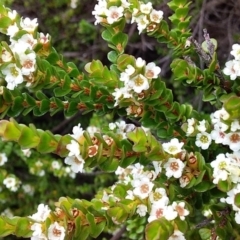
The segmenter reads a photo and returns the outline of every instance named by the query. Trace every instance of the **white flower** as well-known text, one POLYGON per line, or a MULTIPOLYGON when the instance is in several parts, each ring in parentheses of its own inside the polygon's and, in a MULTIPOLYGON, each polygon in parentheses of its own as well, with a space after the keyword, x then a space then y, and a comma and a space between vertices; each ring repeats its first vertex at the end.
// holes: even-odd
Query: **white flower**
POLYGON ((0 153, 0 166, 3 166, 8 160, 8 159, 5 153, 0 153))
POLYGON ((150 215, 148 219, 148 222, 151 222, 159 218, 164 217, 165 217, 165 209, 168 207, 164 205, 154 204, 153 203, 151 210, 150 215))
POLYGON ((35 52, 32 52, 28 54, 22 54, 19 56, 21 65, 22 65, 21 71, 23 75, 29 75, 35 71, 36 67, 36 56, 35 52))
POLYGON ((240 130, 240 127, 239 120, 233 120, 233 122, 231 124, 231 131, 236 132, 234 131, 240 130))
POLYGON ((80 147, 78 142, 74 140, 71 140, 71 143, 66 145, 66 147, 69 151, 68 157, 69 156, 76 156, 80 155, 80 147))
POLYGON ((14 23, 14 24, 9 26, 7 29, 7 33, 5 33, 11 37, 13 37, 19 30, 19 29, 16 23, 14 23))
POLYGON ((83 135, 84 131, 80 126, 81 126, 80 122, 77 126, 74 126, 72 131, 73 133, 71 136, 78 141, 80 140, 83 135))
POLYGON ((136 60, 136 67, 138 68, 142 68, 144 65, 145 67, 146 61, 144 60, 140 57, 139 56, 136 60))
POLYGON ((111 6, 110 8, 105 10, 106 18, 107 16, 107 21, 109 24, 113 24, 113 23, 118 21, 123 15, 124 8, 121 6, 119 7, 115 6, 111 6))
POLYGON ((230 77, 231 80, 235 80, 239 75, 240 77, 240 62, 235 60, 231 60, 227 62, 226 62, 224 70, 223 68, 223 73, 226 75, 230 76, 230 77))
POLYGON ((132 190, 127 190, 127 194, 125 198, 127 199, 134 200, 135 198, 135 197, 132 190))
POLYGON ((16 65, 17 64, 9 63, 3 70, 2 68, 2 72, 5 76, 6 75, 5 79, 7 83, 7 88, 11 90, 13 90, 17 85, 22 83, 23 81, 23 77, 21 71, 16 65))
POLYGON ((31 32, 35 32, 34 31, 38 25, 37 20, 37 18, 36 18, 32 20, 29 18, 21 18, 20 25, 23 29, 24 30, 31 33, 31 32))
POLYGON ((156 175, 157 175, 162 172, 162 166, 161 168, 162 162, 158 161, 153 161, 152 163, 154 167, 156 175))
POLYGON ((8 12, 8 16, 11 20, 15 20, 15 19, 17 15, 17 14, 16 10, 12 10, 14 11, 10 11, 8 12))
POLYGON ((127 65, 127 69, 126 67, 125 72, 128 76, 130 76, 135 72, 135 68, 131 65, 127 65))
POLYGON ((171 221, 175 219, 178 215, 178 212, 174 209, 172 205, 166 207, 164 213, 164 217, 167 219, 165 220, 171 221))
POLYGON ((224 139, 226 135, 224 132, 219 129, 215 128, 215 129, 211 131, 211 138, 216 142, 214 143, 220 144, 218 143, 223 143, 224 139))
POLYGON ((149 2, 146 4, 141 3, 140 6, 140 11, 145 14, 149 14, 152 10, 152 4, 153 3, 149 2))
POLYGON ((131 183, 134 188, 133 193, 134 195, 139 197, 140 199, 144 199, 148 197, 150 192, 151 192, 154 185, 148 178, 144 177, 141 179, 136 179, 131 182, 131 183))
POLYGON ((42 225, 39 223, 35 223, 31 225, 31 230, 33 231, 31 240, 35 239, 34 240, 40 239, 38 240, 47 240, 46 236, 43 234, 42 229, 42 225))
POLYGON ((42 44, 47 44, 49 41, 50 37, 48 33, 45 35, 44 33, 40 32, 39 37, 39 42, 42 44))
POLYGON ((40 222, 42 222, 46 220, 49 215, 51 211, 48 206, 49 205, 39 204, 37 211, 38 212, 29 217, 31 218, 35 221, 40 222))
POLYGON ((64 240, 65 236, 65 231, 64 227, 60 225, 56 222, 52 223, 48 229, 48 239, 51 240, 64 240))
POLYGON ((213 169, 213 176, 214 178, 213 183, 216 184, 221 180, 223 181, 227 180, 229 173, 227 170, 227 169, 230 164, 230 159, 225 157, 225 155, 223 154, 219 154, 216 159, 210 164, 213 169))
POLYGON ((139 204, 137 207, 136 213, 138 213, 140 217, 146 216, 147 210, 147 206, 142 204, 139 204))
POLYGON ((153 79, 157 78, 160 72, 161 72, 161 68, 157 66, 156 65, 154 62, 151 62, 147 64, 146 67, 145 72, 145 76, 149 79, 153 79))
POLYGON ((22 185, 22 188, 25 193, 31 196, 34 194, 34 188, 29 184, 26 184, 22 185))
POLYGON ((163 18, 163 11, 159 10, 158 11, 154 9, 153 9, 150 14, 150 19, 151 21, 156 23, 160 23, 160 22, 163 18))
POLYGON ((15 177, 6 177, 3 181, 3 183, 6 187, 7 188, 12 191, 15 192, 17 191, 19 183, 18 185, 18 183, 15 177))
POLYGON ((186 134, 187 136, 191 135, 194 131, 194 126, 193 125, 195 124, 195 120, 196 119, 192 118, 187 120, 188 124, 186 134))
POLYGON ((235 220, 237 224, 240 224, 240 211, 237 211, 235 214, 235 220))
POLYGON ((166 168, 166 176, 169 178, 173 176, 175 178, 180 178, 182 175, 183 170, 185 166, 183 162, 179 159, 173 158, 169 158, 169 159, 164 165, 165 170, 166 168))
POLYGON ((110 130, 114 130, 116 128, 116 124, 114 123, 109 123, 109 128, 110 130))
POLYGON ((131 89, 137 93, 141 93, 143 90, 147 90, 149 88, 149 84, 148 79, 141 74, 138 74, 138 75, 131 79, 128 84, 131 89))
POLYGON ((85 163, 84 159, 80 156, 82 155, 76 155, 74 156, 69 156, 65 158, 64 162, 69 165, 71 165, 71 170, 76 173, 81 172, 83 172, 83 168, 85 163))
POLYGON ((113 95, 116 102, 115 102, 114 106, 117 106, 119 103, 121 99, 130 98, 132 98, 132 95, 129 91, 131 90, 127 87, 123 87, 121 88, 115 88, 114 92, 111 94, 113 95))
POLYGON ((206 127, 206 120, 203 120, 199 122, 199 126, 198 124, 197 127, 198 131, 203 132, 205 132, 207 130, 206 127))
POLYGON ((240 60, 240 45, 238 44, 233 44, 232 47, 232 51, 229 53, 234 56, 235 60, 240 60))
POLYGON ((22 38, 19 38, 17 42, 22 43, 28 44, 28 47, 31 49, 33 49, 33 47, 37 42, 37 41, 33 36, 32 34, 25 34, 20 37, 22 38))
POLYGON ((27 157, 30 157, 31 153, 31 149, 22 149, 23 155, 27 157))
POLYGON ((61 167, 60 163, 57 161, 53 161, 52 164, 51 164, 53 169, 59 170, 61 167))
POLYGON ((205 132, 202 132, 197 134, 195 143, 196 145, 197 146, 203 149, 204 150, 208 149, 208 148, 211 143, 212 139, 211 140, 211 136, 210 134, 205 132))
POLYGON ((171 141, 167 143, 163 143, 162 146, 164 151, 170 154, 174 155, 181 152, 183 150, 181 149, 184 144, 182 141, 181 144, 177 138, 173 138, 172 140, 171 138, 171 141))
POLYGON ((167 239, 170 240, 186 240, 186 239, 183 234, 183 233, 178 230, 174 230, 174 233, 167 239))
POLYGON ((169 198, 167 197, 166 190, 163 188, 156 188, 155 191, 150 193, 149 198, 149 199, 151 203, 152 204, 167 205, 169 202, 169 198))
POLYGON ((223 143, 224 145, 228 145, 231 150, 234 151, 239 151, 240 149, 240 132, 232 132, 234 133, 230 133, 226 134, 225 139, 224 137, 223 143))
POLYGON ((13 57, 11 53, 4 48, 2 48, 2 53, 1 57, 3 62, 10 62, 11 61, 13 57))
POLYGON ((172 206, 175 211, 177 211, 178 214, 181 220, 185 220, 185 216, 189 215, 190 212, 186 209, 185 208, 185 202, 179 202, 181 203, 174 202, 173 201, 172 206))
POLYGON ((141 15, 137 17, 136 16, 135 20, 137 24, 137 27, 139 31, 139 34, 144 30, 146 29, 148 24, 149 24, 149 20, 147 19, 146 15, 141 15))

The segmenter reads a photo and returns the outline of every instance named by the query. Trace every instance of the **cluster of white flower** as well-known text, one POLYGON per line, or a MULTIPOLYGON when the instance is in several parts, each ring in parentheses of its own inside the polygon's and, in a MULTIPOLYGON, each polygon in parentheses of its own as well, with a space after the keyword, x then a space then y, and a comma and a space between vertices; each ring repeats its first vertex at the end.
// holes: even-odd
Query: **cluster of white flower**
MULTIPOLYGON (((221 144, 229 147, 232 153, 222 153, 218 154, 214 160, 209 164, 213 169, 213 183, 218 184, 223 181, 230 183, 232 187, 230 191, 227 193, 228 197, 220 200, 232 205, 234 211, 236 211, 235 218, 236 222, 240 225, 240 208, 237 207, 234 202, 235 197, 240 191, 240 124, 239 119, 235 119, 231 120, 230 116, 226 110, 223 108, 218 110, 211 114, 211 120, 210 124, 205 120, 198 122, 197 120, 193 119, 188 120, 188 125, 186 131, 188 136, 194 136, 196 133, 196 140, 195 144, 205 150, 209 148, 210 145, 214 140, 215 144, 221 144)), ((237 57, 237 54, 233 52, 232 54, 237 57)), ((240 60, 240 53, 239 58, 240 60)))
POLYGON ((159 24, 163 18, 163 11, 153 9, 151 1, 145 4, 145 3, 140 2, 140 4, 139 9, 134 8, 133 11, 132 15, 132 19, 131 23, 137 22, 137 27, 139 31, 139 34, 146 29, 149 33, 150 32, 156 29, 158 23, 159 24))
MULTIPOLYGON (((152 169, 144 169, 144 166, 139 163, 131 165, 126 168, 118 167, 115 173, 118 177, 118 182, 111 188, 112 192, 104 192, 101 200, 104 204, 104 209, 106 210, 112 202, 117 202, 120 200, 112 193, 118 184, 123 184, 129 187, 124 198, 132 200, 137 204, 136 209, 136 213, 142 217, 148 215, 148 222, 152 222, 156 219, 163 217, 170 221, 178 217, 183 221, 190 212, 186 207, 184 201, 175 201, 171 203, 168 196, 164 185, 156 187, 154 183, 159 174, 165 174, 169 178, 173 177, 179 179, 182 175, 185 165, 181 160, 173 157, 181 153, 183 144, 176 139, 172 139, 170 142, 162 144, 164 150, 170 157, 163 165, 161 161, 153 161, 153 165, 152 169)), ((169 239, 174 239, 174 237, 179 235, 180 239, 185 239, 182 233, 175 229, 174 234, 169 239)), ((117 126, 112 124, 110 125, 113 129, 117 126)))
POLYGON ((73 133, 71 136, 75 139, 70 141, 72 142, 66 146, 69 151, 69 153, 67 157, 65 158, 64 162, 69 165, 70 165, 71 170, 76 173, 81 172, 83 172, 83 169, 85 162, 80 153, 80 147, 79 143, 81 142, 84 137, 83 135, 84 131, 80 126, 81 126, 79 123, 78 125, 73 127, 73 133))
POLYGON ((10 38, 11 45, 7 46, 2 46, 1 59, 1 72, 4 76, 4 78, 7 83, 7 89, 13 90, 17 86, 25 81, 27 82, 27 86, 30 86, 34 79, 34 73, 36 70, 36 54, 34 51, 34 47, 38 42, 42 43, 48 41, 49 41, 48 36, 40 33, 38 40, 34 37, 35 33, 34 32, 38 25, 37 19, 30 20, 29 18, 22 18, 18 24, 16 20, 17 18, 17 11, 8 11, 8 17, 12 20, 12 24, 6 29, 6 33, 10 38), (16 35, 22 30, 26 32, 16 38, 16 35))
POLYGON ((224 70, 223 68, 223 73, 226 75, 230 76, 231 81, 232 80, 236 80, 235 79, 240 76, 240 45, 238 44, 233 44, 232 47, 232 51, 230 52, 234 57, 234 59, 227 62, 226 62, 224 70))
MULTIPOLYGON (((154 161, 153 164, 154 170, 144 170, 144 167, 138 163, 134 165, 129 166, 125 169, 120 167, 119 166, 115 173, 119 178, 119 183, 123 183, 126 185, 130 186, 130 188, 127 192, 126 199, 134 200, 138 203, 136 211, 141 217, 149 214, 148 218, 148 222, 151 222, 159 218, 164 217, 169 221, 174 220, 177 216, 183 221, 190 211, 186 209, 184 201, 174 202, 170 203, 167 193, 164 187, 155 187, 154 181, 161 172, 163 175, 162 169, 161 162, 154 161)), ((162 166, 166 169, 166 172, 171 171, 166 165, 162 166)), ((164 148, 169 148, 166 144, 164 148)))
POLYGON ((123 82, 123 87, 119 88, 116 88, 114 92, 111 94, 113 95, 116 102, 115 102, 114 106, 117 106, 122 99, 129 99, 133 98, 134 94, 139 94, 143 91, 149 89, 150 85, 150 81, 153 79, 156 79, 161 71, 160 67, 156 66, 156 64, 152 62, 146 65, 146 61, 139 57, 135 61, 135 66, 129 65, 128 64, 125 70, 125 71, 120 74, 120 81, 123 82))
POLYGON ((105 23, 112 24, 120 20, 124 15, 124 13, 125 9, 129 8, 130 4, 127 0, 121 0, 121 5, 119 6, 114 6, 112 5, 108 7, 108 1, 104 0, 98 0, 98 4, 96 4, 93 12, 91 13, 95 16, 96 22, 95 20, 95 25, 99 23, 105 23))
MULTIPOLYGON (((131 12, 130 9, 131 4, 126 0, 121 0, 121 5, 115 6, 113 6, 111 1, 110 0, 108 5, 108 1, 104 0, 98 0, 98 4, 96 5, 95 6, 94 11, 91 13, 95 16, 96 22, 95 20, 95 24, 102 23, 113 24, 118 21, 125 15, 128 20, 128 14, 131 12)), ((139 7, 140 8, 133 8, 132 13, 132 18, 131 23, 137 23, 137 27, 140 33, 146 29, 149 32, 155 30, 157 26, 161 21, 163 17, 163 13, 161 10, 157 10, 153 9, 152 4, 151 2, 146 3, 140 2, 139 7)))
POLYGON ((63 240, 65 237, 65 228, 62 226, 57 222, 52 223, 49 227, 47 231, 47 237, 43 231, 43 227, 42 225, 45 220, 50 216, 50 213, 51 211, 47 205, 41 204, 38 207, 38 212, 29 217, 34 221, 36 222, 31 225, 31 230, 33 231, 32 235, 31 240, 63 240))

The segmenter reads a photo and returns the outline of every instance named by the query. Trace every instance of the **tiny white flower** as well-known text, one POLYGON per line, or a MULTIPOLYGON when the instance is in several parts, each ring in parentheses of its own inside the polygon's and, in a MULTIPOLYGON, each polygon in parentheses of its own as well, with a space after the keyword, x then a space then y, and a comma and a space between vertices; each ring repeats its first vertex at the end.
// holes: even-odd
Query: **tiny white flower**
POLYGON ((178 215, 178 212, 174 209, 172 205, 170 205, 166 207, 164 211, 164 217, 167 219, 165 220, 171 221, 175 219, 178 215))
POLYGON ((34 239, 42 239, 47 240, 46 236, 43 234, 42 229, 42 224, 38 223, 35 223, 31 225, 31 230, 33 231, 31 240, 34 239))
POLYGON ((210 164, 213 169, 213 176, 214 178, 213 183, 216 184, 221 180, 223 181, 227 180, 229 173, 227 170, 227 169, 230 164, 230 159, 228 158, 223 154, 218 154, 216 158, 216 160, 212 161, 211 164, 210 164))
POLYGON ((80 155, 80 147, 78 142, 74 140, 71 140, 71 143, 66 145, 66 147, 69 151, 68 157, 69 156, 76 156, 80 155))
POLYGON ((180 141, 176 138, 172 138, 174 139, 171 139, 171 141, 167 143, 163 143, 162 146, 164 151, 170 154, 174 155, 181 152, 183 150, 181 149, 184 144, 183 142, 178 142, 180 141))
POLYGON ((59 170, 61 167, 60 163, 57 161, 53 161, 52 164, 51 164, 53 169, 59 170))
POLYGON ((145 66, 146 62, 145 60, 144 60, 140 57, 139 56, 136 60, 136 66, 137 68, 141 68, 145 66))
POLYGON ((32 20, 29 18, 21 18, 20 25, 22 28, 24 30, 31 33, 34 32, 34 31, 38 25, 37 20, 37 18, 36 18, 32 20))
POLYGON ((153 3, 149 2, 145 4, 141 3, 140 6, 140 11, 145 14, 149 14, 152 10, 152 4, 153 3))
POLYGON ((2 53, 1 57, 3 62, 10 62, 13 58, 12 54, 4 48, 2 48, 2 53))
POLYGON ((0 153, 0 166, 3 166, 8 160, 8 159, 5 153, 0 153))
POLYGON ((17 14, 16 10, 12 10, 14 11, 10 11, 8 12, 8 16, 11 20, 15 20, 15 19, 17 15, 17 14))
POLYGON ((113 23, 118 21, 123 15, 124 8, 121 6, 119 7, 115 6, 111 6, 109 9, 105 10, 106 18, 107 16, 107 21, 109 24, 113 24, 113 23))
POLYGON ((139 34, 146 29, 148 24, 149 24, 149 20, 147 19, 146 15, 141 15, 137 17, 136 16, 135 21, 136 21, 138 30, 139 30, 139 34))
POLYGON ((148 178, 144 177, 145 178, 133 180, 132 183, 131 183, 134 188, 133 193, 133 194, 141 199, 144 199, 148 197, 150 192, 151 192, 154 185, 148 178))
POLYGON ((6 177, 3 181, 3 183, 6 187, 7 188, 11 191, 16 192, 18 189, 19 185, 15 177, 6 177))
POLYGON ((225 139, 224 137, 223 143, 224 145, 228 145, 231 150, 234 151, 239 151, 240 149, 240 132, 234 132, 226 134, 225 139))
POLYGON ((179 159, 173 158, 169 158, 169 159, 164 165, 165 170, 166 168, 166 175, 168 178, 172 177, 176 178, 180 178, 182 175, 183 170, 185 166, 183 162, 179 159))
POLYGON ((134 90, 136 93, 140 93, 144 90, 150 89, 149 88, 149 84, 148 79, 141 74, 138 74, 138 75, 131 79, 128 84, 130 88, 134 90))
POLYGON ((228 76, 230 76, 231 81, 232 80, 235 80, 239 75, 240 77, 240 62, 235 60, 231 60, 227 62, 226 62, 224 70, 223 68, 223 73, 228 76))
POLYGON ((169 198, 167 197, 166 190, 163 188, 156 188, 154 192, 152 191, 149 196, 149 199, 151 203, 152 204, 167 205, 169 202, 169 198))
POLYGON ((31 153, 31 149, 22 149, 23 155, 27 157, 30 157, 31 153))
POLYGON ((231 131, 236 132, 234 131, 240 130, 240 127, 239 120, 233 120, 233 122, 231 124, 231 131))
POLYGON ((46 220, 49 215, 51 211, 48 206, 49 205, 39 204, 38 206, 37 213, 36 213, 29 217, 31 218, 35 221, 40 222, 42 222, 46 220))
POLYGON ((178 230, 174 230, 174 233, 167 239, 170 240, 186 240, 186 238, 185 238, 183 233, 182 232, 178 230))
POLYGON ((116 128, 116 124, 114 123, 109 123, 109 128, 110 130, 114 130, 116 128))
POLYGON ((156 175, 157 175, 162 172, 162 165, 161 167, 162 163, 161 161, 153 161, 152 163, 154 167, 156 175))
POLYGON ((156 23, 160 23, 160 22, 163 18, 163 11, 159 10, 157 10, 153 9, 150 14, 150 19, 151 21, 156 23))
POLYGON ((65 236, 65 231, 64 227, 60 225, 56 222, 52 223, 48 229, 48 239, 51 240, 64 240, 65 236))
POLYGON ((204 150, 208 149, 212 141, 211 136, 210 134, 205 132, 202 132, 197 134, 195 143, 196 145, 197 146, 203 149, 204 150))
POLYGON ((74 173, 83 172, 83 168, 85 163, 84 159, 80 156, 82 155, 77 155, 73 156, 69 156, 65 158, 64 162, 69 165, 71 165, 71 169, 74 173))
POLYGON ((172 206, 175 211, 177 211, 178 215, 179 216, 181 220, 185 220, 185 216, 189 215, 190 212, 186 209, 185 208, 185 202, 181 202, 177 203, 178 202, 174 202, 173 201, 172 206))
POLYGON ((21 71, 23 75, 29 75, 35 71, 36 67, 36 56, 35 52, 34 52, 27 54, 23 54, 19 56, 21 65, 22 65, 21 71))
POLYGON ((202 132, 206 132, 207 128, 206 130, 206 120, 203 120, 199 122, 199 126, 198 124, 197 127, 198 131, 202 132))
POLYGON ((148 213, 147 206, 143 204, 139 204, 137 207, 136 213, 138 213, 140 217, 142 217, 146 216, 147 211, 148 213))
POLYGON ((3 70, 2 68, 2 72, 5 76, 6 75, 5 79, 7 83, 7 88, 11 90, 13 90, 17 85, 22 83, 23 81, 23 77, 21 71, 16 65, 17 64, 9 63, 3 70))
POLYGON ((83 135, 84 131, 81 127, 81 126, 80 122, 78 125, 73 127, 73 131, 72 129, 73 134, 71 134, 72 137, 78 141, 79 141, 79 140, 83 135))
POLYGON ((19 30, 19 29, 16 23, 14 23, 14 24, 9 26, 7 29, 7 33, 6 34, 11 37, 13 37, 19 30))
POLYGON ((150 62, 152 63, 148 63, 146 66, 145 72, 145 76, 149 79, 153 79, 157 78, 160 72, 161 72, 161 68, 157 66, 156 65, 154 62, 150 62))
POLYGON ((148 221, 149 223, 159 218, 164 217, 165 217, 165 209, 168 207, 164 205, 154 204, 153 204, 151 208, 150 217, 149 215, 148 221))
POLYGON ((240 45, 238 44, 233 44, 232 47, 232 51, 229 53, 235 57, 235 60, 240 60, 240 45))

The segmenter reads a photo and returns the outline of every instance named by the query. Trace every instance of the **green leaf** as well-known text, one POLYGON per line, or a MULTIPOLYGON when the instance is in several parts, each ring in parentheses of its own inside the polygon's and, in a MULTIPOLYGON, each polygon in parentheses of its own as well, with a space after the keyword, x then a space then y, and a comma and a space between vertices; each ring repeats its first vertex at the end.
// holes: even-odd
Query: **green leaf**
POLYGON ((118 57, 118 53, 115 51, 110 51, 107 56, 109 61, 113 63, 116 63, 118 57))
POLYGON ((0 18, 0 28, 2 29, 6 29, 11 25, 12 21, 9 17, 3 16, 0 18))
POLYGON ((174 230, 174 228, 172 224, 165 219, 164 218, 160 218, 148 224, 147 225, 145 229, 145 236, 146 240, 168 240, 169 237, 173 234, 174 230))
POLYGON ((40 141, 38 146, 37 147, 37 151, 39 151, 41 153, 47 153, 54 152, 57 148, 58 145, 56 140, 51 137, 47 132, 42 132, 40 137, 40 141))
POLYGON ((220 180, 218 183, 218 185, 217 185, 220 190, 224 192, 227 192, 231 190, 232 186, 232 182, 231 182, 228 180, 224 181, 220 180))
POLYGON ((39 142, 40 142, 40 138, 37 136, 35 134, 31 129, 27 127, 23 127, 22 132, 21 130, 21 135, 18 141, 18 143, 22 146, 20 147, 27 148, 32 148, 38 146, 39 142))
POLYGON ((240 207, 240 193, 237 193, 234 198, 234 204, 238 207, 240 207))
POLYGON ((15 232, 16 236, 21 237, 31 237, 32 235, 32 230, 30 228, 30 220, 26 218, 20 218, 17 223, 15 230, 15 232))
POLYGON ((206 240, 211 239, 211 235, 212 235, 211 229, 203 228, 199 230, 199 234, 200 234, 202 240, 206 240))

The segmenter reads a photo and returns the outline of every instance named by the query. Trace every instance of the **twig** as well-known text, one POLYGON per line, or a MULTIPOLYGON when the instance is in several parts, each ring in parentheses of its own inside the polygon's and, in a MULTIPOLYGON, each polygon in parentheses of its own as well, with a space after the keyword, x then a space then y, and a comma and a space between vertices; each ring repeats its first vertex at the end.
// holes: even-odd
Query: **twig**
POLYGON ((124 232, 126 231, 126 226, 124 225, 110 240, 119 240, 124 232))

